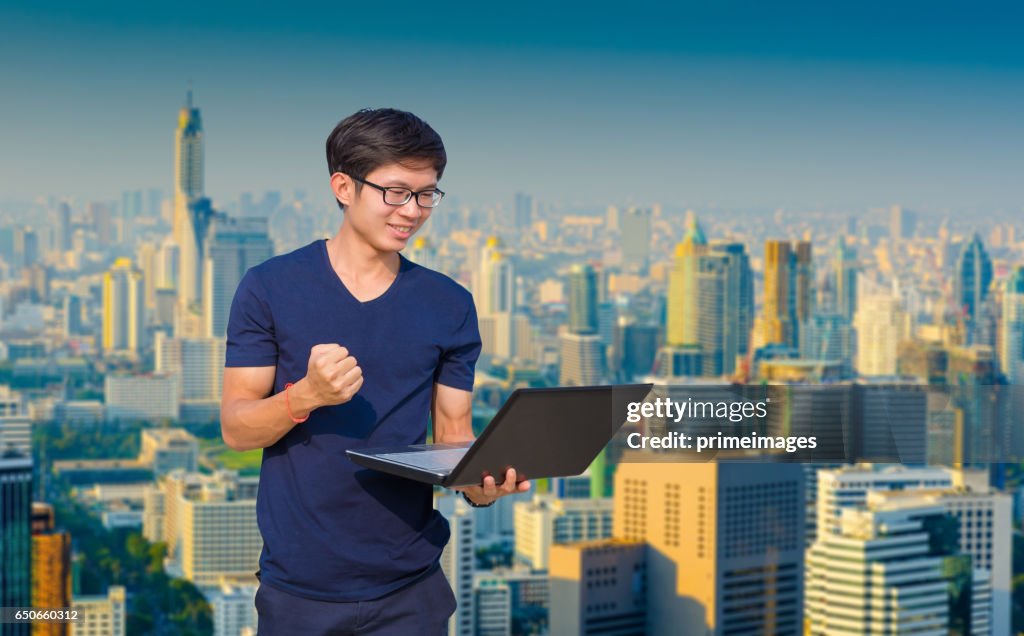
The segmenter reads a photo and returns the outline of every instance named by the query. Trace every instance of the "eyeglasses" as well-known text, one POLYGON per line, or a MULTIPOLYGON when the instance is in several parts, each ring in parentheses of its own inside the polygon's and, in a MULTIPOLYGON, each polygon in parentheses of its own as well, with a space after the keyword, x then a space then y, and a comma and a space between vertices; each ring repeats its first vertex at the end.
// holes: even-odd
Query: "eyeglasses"
POLYGON ((432 208, 438 205, 444 196, 444 192, 435 188, 416 192, 404 187, 386 187, 355 177, 351 177, 353 180, 372 187, 382 192, 384 202, 389 205, 396 206, 400 206, 404 205, 410 201, 414 195, 419 206, 425 208, 432 208))

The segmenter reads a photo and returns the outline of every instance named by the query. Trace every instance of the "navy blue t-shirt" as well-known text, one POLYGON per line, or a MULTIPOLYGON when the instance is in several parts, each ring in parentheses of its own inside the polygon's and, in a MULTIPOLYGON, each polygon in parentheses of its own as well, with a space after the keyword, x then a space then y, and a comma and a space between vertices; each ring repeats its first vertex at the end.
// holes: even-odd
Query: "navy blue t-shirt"
POLYGON ((471 391, 481 344, 472 294, 450 278, 401 258, 398 276, 381 296, 363 303, 351 295, 331 266, 324 240, 271 259, 247 271, 234 296, 227 329, 226 358, 227 367, 276 366, 275 393, 305 376, 312 346, 332 342, 347 348, 363 371, 364 383, 353 399, 345 404, 319 408, 263 452, 256 514, 265 545, 260 558, 261 582, 302 597, 328 601, 372 600, 406 585, 433 568, 450 536, 447 520, 433 509, 431 485, 361 468, 346 458, 345 449, 425 443, 433 383, 471 391))

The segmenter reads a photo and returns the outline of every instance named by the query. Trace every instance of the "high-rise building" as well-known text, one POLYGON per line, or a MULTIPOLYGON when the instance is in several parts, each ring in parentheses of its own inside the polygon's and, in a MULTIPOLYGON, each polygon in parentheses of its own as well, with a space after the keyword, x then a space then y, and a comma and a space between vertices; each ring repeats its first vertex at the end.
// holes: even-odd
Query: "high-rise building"
POLYGON ((219 403, 222 390, 225 343, 223 338, 170 338, 162 333, 156 333, 154 348, 156 373, 174 374, 180 376, 179 389, 179 398, 183 406, 193 403, 219 403))
POLYGON ((807 241, 790 241, 770 240, 765 243, 764 308, 762 342, 766 344, 780 344, 793 348, 799 348, 799 326, 812 316, 814 301, 814 275, 811 243, 807 241))
POLYGON ((550 599, 548 572, 540 572, 521 567, 509 568, 500 567, 474 574, 474 589, 477 609, 476 616, 477 634, 509 635, 520 633, 543 633, 548 622, 550 599))
POLYGON ((669 275, 669 287, 667 301, 667 334, 666 343, 670 346, 682 346, 699 344, 697 271, 699 258, 707 250, 707 240, 695 217, 691 216, 687 222, 687 229, 683 239, 676 247, 671 271, 669 275))
POLYGON ((175 156, 173 238, 180 251, 178 286, 179 303, 183 312, 192 312, 202 300, 202 266, 205 259, 204 250, 210 223, 214 215, 209 199, 204 197, 204 163, 203 132, 199 109, 193 107, 191 89, 185 105, 179 112, 174 144, 175 156))
POLYGON ((968 323, 972 323, 978 316, 984 301, 987 297, 992 279, 992 263, 986 251, 979 235, 975 233, 971 241, 964 246, 956 265, 954 284, 954 294, 958 315, 963 317, 968 323))
POLYGON ((487 573, 477 573, 474 577, 474 595, 476 608, 475 622, 477 635, 484 636, 512 636, 512 613, 511 609, 512 603, 510 587, 506 582, 496 578, 487 573))
POLYGON ((897 374, 899 345, 904 340, 908 338, 911 332, 910 315, 904 311, 901 300, 890 294, 871 294, 860 299, 854 321, 854 326, 856 333, 856 371, 863 376, 893 376, 897 374))
MULTIPOLYGON (((959 553, 956 541, 956 520, 946 514, 942 506, 931 502, 907 499, 888 501, 884 493, 871 493, 865 508, 847 509, 842 513, 839 533, 822 533, 807 552, 806 611, 807 633, 813 636, 829 636, 839 633, 945 634, 955 628, 957 633, 991 635, 989 617, 983 614, 973 621, 972 610, 976 600, 971 594, 976 582, 983 583, 984 574, 972 568, 970 557, 959 553)), ((977 598, 977 605, 983 605, 991 599, 977 598)))
POLYGON ((514 222, 516 229, 521 232, 525 232, 529 230, 532 224, 534 215, 534 201, 531 195, 521 192, 515 193, 514 210, 514 222))
POLYGON ((648 208, 629 207, 620 220, 623 266, 625 270, 642 273, 646 272, 650 255, 652 210, 648 208))
POLYGON ((205 595, 213 611, 214 636, 237 636, 246 628, 256 628, 258 618, 255 606, 256 585, 233 585, 224 581, 219 587, 206 591, 205 595))
POLYGON ((274 252, 274 246, 267 231, 267 220, 263 218, 244 218, 236 219, 224 216, 214 222, 205 250, 204 318, 206 322, 206 337, 221 338, 225 336, 232 299, 240 281, 248 269, 272 257, 274 252))
POLYGON ((189 472, 198 472, 198 440, 186 430, 181 428, 151 428, 141 430, 141 447, 139 461, 151 466, 154 475, 158 476, 166 474, 174 470, 179 469, 189 472))
POLYGON ((560 365, 559 384, 563 386, 586 386, 600 384, 604 376, 605 361, 604 356, 604 350, 599 336, 595 334, 564 333, 559 336, 561 345, 560 354, 560 365))
MULTIPOLYGON (((0 453, 0 607, 32 607, 32 537, 31 533, 33 466, 32 459, 13 450, 0 453)), ((31 623, 0 623, 0 636, 29 636, 31 623)))
MULTIPOLYGON (((647 543, 647 633, 654 636, 665 634, 801 633, 802 608, 804 505, 803 470, 798 464, 755 462, 709 462, 693 463, 660 461, 648 454, 630 451, 619 465, 615 476, 613 537, 647 543)), ((552 571, 556 562, 555 549, 551 551, 552 571)), ((615 577, 620 584, 629 573, 615 577)), ((553 601, 557 582, 552 581, 553 601)))
POLYGON ((1003 293, 999 343, 999 357, 1000 367, 1010 385, 1024 385, 1024 266, 1018 266, 1006 281, 1003 293))
POLYGON ((240 477, 232 471, 219 471, 211 476, 179 471, 167 474, 159 484, 163 500, 155 492, 148 492, 144 499, 144 530, 148 516, 151 523, 159 507, 163 510, 162 540, 168 545, 169 571, 199 586, 216 586, 221 584, 221 578, 244 584, 256 584, 255 575, 263 542, 256 521, 256 495, 259 477, 240 477))
POLYGON ((517 557, 526 561, 536 570, 548 569, 548 555, 552 545, 609 538, 612 531, 612 500, 608 498, 588 498, 562 499, 549 494, 536 494, 531 502, 517 502, 515 509, 515 553, 517 557))
POLYGON ((500 239, 492 236, 487 241, 481 253, 479 267, 476 272, 476 288, 475 299, 478 309, 483 353, 502 358, 510 358, 514 356, 516 347, 513 314, 516 304, 515 272, 513 263, 509 258, 500 239))
POLYGON ((1012 599, 1011 562, 1001 556, 1012 551, 1012 503, 1009 495, 998 493, 988 486, 986 471, 967 471, 936 467, 907 467, 899 465, 866 465, 862 464, 818 471, 817 516, 818 533, 842 534, 843 511, 865 508, 871 494, 890 493, 896 497, 903 494, 942 508, 945 514, 955 519, 958 551, 971 556, 973 568, 983 571, 991 592, 991 618, 994 634, 1009 633, 1012 599))
MULTIPOLYGON (((32 607, 41 608, 59 608, 70 607, 72 598, 71 537, 69 533, 56 530, 53 507, 46 503, 32 502, 32 607)), ((45 636, 66 636, 69 631, 69 625, 65 623, 37 623, 33 629, 33 634, 45 636)))
POLYGON ((449 522, 451 533, 449 541, 444 547, 440 560, 442 569, 452 589, 457 601, 456 613, 448 620, 448 636, 474 636, 476 632, 475 627, 475 597, 473 586, 475 563, 474 541, 475 534, 473 510, 457 495, 446 493, 434 495, 434 506, 449 522))
POLYGON ((32 419, 24 408, 21 396, 18 392, 12 391, 8 385, 0 385, 0 454, 12 448, 25 456, 31 456, 31 437, 32 419))
MULTIPOLYGON (((647 547, 644 542, 617 538, 552 546, 550 557, 550 596, 549 633, 611 636, 631 636, 648 633, 647 595, 649 590, 647 547)), ((706 633, 678 630, 667 633, 706 633)))
POLYGON ((110 586, 106 594, 74 596, 72 606, 82 618, 81 622, 71 624, 71 636, 126 636, 126 589, 122 586, 110 586))
POLYGON ((123 375, 108 374, 104 379, 106 414, 108 421, 126 420, 143 421, 156 421, 164 419, 176 420, 179 416, 179 403, 178 399, 180 378, 169 374, 123 375))
POLYGON ((419 236, 414 239, 413 244, 409 249, 404 252, 405 256, 410 260, 426 268, 436 271, 441 271, 441 263, 439 257, 437 248, 430 239, 424 236, 419 236))
POLYGON ((773 241, 766 242, 765 249, 763 334, 762 339, 764 344, 790 344, 793 338, 794 330, 791 302, 791 247, 788 241, 773 241))
POLYGON ((569 271, 569 332, 575 334, 597 334, 599 329, 598 307, 599 289, 597 272, 590 264, 576 264, 569 271))
POLYGON ((851 325, 857 308, 857 281, 859 270, 856 248, 839 239, 833 261, 834 291, 836 302, 835 312, 846 320, 851 325))
POLYGON ((906 210, 899 205, 893 205, 890 209, 890 238, 895 242, 913 238, 917 227, 917 216, 913 211, 906 210))
POLYGON ((106 354, 138 356, 145 347, 144 302, 144 294, 141 272, 134 268, 131 259, 120 257, 103 277, 103 329, 102 346, 106 354))
POLYGON ((689 300, 697 309, 698 343, 701 349, 702 375, 714 377, 731 374, 735 371, 737 359, 749 352, 750 333, 754 317, 754 297, 753 276, 743 244, 716 242, 709 245, 704 254, 698 257, 694 291, 697 295, 689 300))

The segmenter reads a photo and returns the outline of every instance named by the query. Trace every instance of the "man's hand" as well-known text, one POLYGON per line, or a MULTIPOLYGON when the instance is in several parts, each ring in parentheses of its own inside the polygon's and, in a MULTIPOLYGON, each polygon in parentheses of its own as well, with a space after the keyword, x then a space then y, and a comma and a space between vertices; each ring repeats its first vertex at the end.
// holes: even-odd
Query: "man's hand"
POLYGON ((529 490, 531 483, 527 480, 516 483, 516 472, 514 468, 509 468, 506 474, 504 482, 501 486, 497 486, 495 478, 490 475, 485 476, 481 485, 456 487, 452 490, 462 491, 474 503, 478 505, 488 505, 501 497, 520 492, 525 492, 529 490))
POLYGON ((351 400, 363 384, 362 372, 355 358, 351 356, 346 348, 336 344, 319 344, 312 347, 308 363, 306 379, 314 396, 314 401, 320 406, 343 404, 351 400))

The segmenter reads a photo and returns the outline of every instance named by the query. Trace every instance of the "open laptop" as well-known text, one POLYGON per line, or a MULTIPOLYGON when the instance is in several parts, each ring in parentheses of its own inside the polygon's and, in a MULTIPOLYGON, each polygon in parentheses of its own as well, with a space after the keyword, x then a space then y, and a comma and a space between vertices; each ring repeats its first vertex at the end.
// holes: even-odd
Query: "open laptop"
POLYGON ((415 480, 448 487, 480 484, 484 475, 494 475, 497 485, 502 483, 508 468, 515 468, 518 480, 577 475, 583 472, 617 432, 626 419, 628 404, 645 399, 653 385, 648 384, 516 389, 475 442, 458 444, 430 444, 350 450, 346 451, 351 460, 362 466, 415 480))

